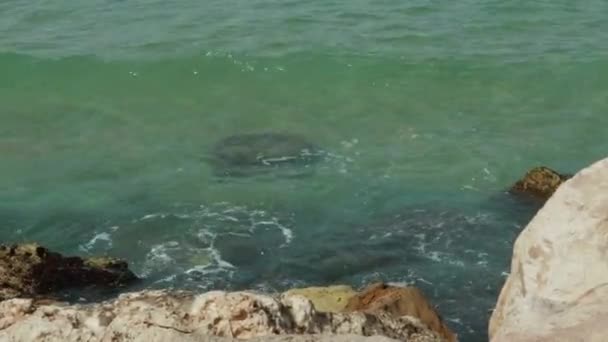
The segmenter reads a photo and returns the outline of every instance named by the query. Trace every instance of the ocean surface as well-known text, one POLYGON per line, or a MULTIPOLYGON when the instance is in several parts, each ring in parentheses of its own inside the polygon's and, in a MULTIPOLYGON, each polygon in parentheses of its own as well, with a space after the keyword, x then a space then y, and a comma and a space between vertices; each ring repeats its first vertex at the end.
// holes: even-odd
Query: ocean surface
POLYGON ((353 1, 188 0, 178 1, 132 0, 46 1, 4 0, 0 2, 0 242, 36 241, 62 253, 124 257, 144 280, 133 288, 250 289, 273 292, 296 286, 344 283, 358 287, 378 280, 420 286, 463 341, 486 341, 487 321, 508 271, 513 241, 538 207, 506 195, 504 190, 531 167, 544 164, 563 172, 574 172, 608 153, 608 1, 593 1, 353 1), (260 133, 297 136, 315 146, 319 158, 284 169, 267 168, 253 174, 227 177, 210 161, 225 137, 260 133))

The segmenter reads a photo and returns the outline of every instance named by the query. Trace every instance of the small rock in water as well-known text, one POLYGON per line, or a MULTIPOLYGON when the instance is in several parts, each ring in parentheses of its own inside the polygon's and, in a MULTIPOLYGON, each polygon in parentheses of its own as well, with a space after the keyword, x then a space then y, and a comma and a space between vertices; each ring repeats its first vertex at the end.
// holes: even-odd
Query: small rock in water
POLYGON ((547 167, 536 167, 527 172, 525 176, 511 187, 510 192, 530 195, 537 198, 545 201, 551 197, 551 196, 560 185, 573 176, 570 175, 561 174, 547 167))
POLYGON ((57 253, 52 252, 36 244, 24 244, 9 246, 0 246, 0 301, 16 297, 34 297, 47 294, 69 288, 82 287, 92 285, 98 285, 112 287, 124 285, 137 279, 135 275, 129 270, 126 261, 106 257, 92 258, 65 257, 57 253))
POLYGON ((279 168, 303 166, 316 162, 320 159, 319 150, 311 143, 301 136, 281 133, 250 133, 230 136, 219 141, 212 149, 210 161, 218 175, 227 176, 249 176, 261 173, 267 173, 279 168))

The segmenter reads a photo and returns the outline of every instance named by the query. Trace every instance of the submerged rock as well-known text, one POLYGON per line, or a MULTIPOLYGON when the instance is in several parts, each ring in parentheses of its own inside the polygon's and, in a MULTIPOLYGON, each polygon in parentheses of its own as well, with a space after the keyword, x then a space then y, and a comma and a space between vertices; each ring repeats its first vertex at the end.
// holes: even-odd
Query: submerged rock
MULTIPOLYGON (((396 317, 385 314, 351 313, 318 313, 312 303, 302 296, 292 296, 279 299, 267 296, 244 292, 229 293, 216 291, 198 295, 193 295, 181 292, 144 291, 121 295, 117 300, 93 305, 39 305, 29 299, 13 299, 0 303, 0 341, 88 341, 92 342, 129 341, 161 342, 182 341, 214 341, 208 336, 218 336, 233 339, 259 338, 258 341, 333 341, 332 335, 382 336, 371 341, 385 341, 388 337, 399 341, 420 342, 438 342, 444 340, 413 317, 396 317), (317 335, 304 337, 287 336, 275 340, 276 335, 295 335, 317 335)), ((339 337, 334 340, 348 341, 339 337)))
POLYGON ((339 312, 343 311, 350 299, 356 295, 357 293, 352 287, 343 285, 334 285, 336 286, 299 288, 289 290, 284 293, 283 296, 291 296, 298 295, 303 296, 310 300, 318 311, 323 312, 339 312))
POLYGON ((555 192, 558 187, 572 176, 570 175, 561 174, 547 167, 536 167, 527 172, 525 176, 511 187, 510 191, 511 193, 531 195, 532 196, 542 200, 547 200, 555 192))
POLYGON ((129 270, 126 262, 118 259, 104 257, 92 258, 66 257, 35 244, 23 244, 10 246, 0 246, 0 301, 16 297, 33 297, 46 294, 64 289, 92 285, 98 285, 112 287, 124 285, 138 278, 129 270))
POLYGON ((510 273, 500 295, 489 324, 489 334, 492 342, 530 341, 541 342, 578 341, 595 342, 605 341, 608 334, 608 327, 605 323, 608 316, 608 266, 606 260, 608 248, 608 158, 581 171, 560 187, 518 237, 514 245, 510 273))
POLYGON ((217 142, 211 152, 210 161, 218 175, 227 176, 249 176, 261 173, 266 173, 274 169, 307 165, 318 161, 320 156, 318 149, 311 143, 301 136, 279 133, 250 133, 230 136, 217 142))
POLYGON ((408 316, 415 317, 431 329, 443 337, 446 341, 453 342, 457 340, 456 336, 447 326, 419 289, 414 287, 402 287, 390 286, 382 283, 378 283, 370 286, 355 296, 351 298, 345 308, 346 311, 359 311, 371 313, 387 312, 395 317, 408 316))

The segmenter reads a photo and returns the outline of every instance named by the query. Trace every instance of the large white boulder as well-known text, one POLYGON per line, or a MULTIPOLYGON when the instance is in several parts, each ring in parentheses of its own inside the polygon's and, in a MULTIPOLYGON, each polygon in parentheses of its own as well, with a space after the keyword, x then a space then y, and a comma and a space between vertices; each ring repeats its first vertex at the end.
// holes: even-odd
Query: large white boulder
POLYGON ((541 342, 577 341, 592 342, 608 341, 608 263, 608 158, 581 171, 561 186, 518 237, 514 246, 510 274, 502 290, 490 322, 489 333, 492 342, 532 341, 541 342))

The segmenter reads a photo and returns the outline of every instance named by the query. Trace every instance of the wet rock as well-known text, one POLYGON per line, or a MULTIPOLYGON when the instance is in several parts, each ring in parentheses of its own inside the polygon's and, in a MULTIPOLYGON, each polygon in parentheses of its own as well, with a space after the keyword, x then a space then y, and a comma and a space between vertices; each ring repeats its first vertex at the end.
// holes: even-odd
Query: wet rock
MULTIPOLYGON (((226 337, 228 341, 253 338, 259 341, 333 341, 329 337, 334 335, 378 336, 371 341, 386 341, 388 337, 399 341, 420 342, 438 342, 444 340, 413 317, 404 316, 399 318, 386 314, 350 313, 337 314, 317 312, 311 302, 299 295, 278 299, 273 297, 244 292, 227 293, 218 291, 197 295, 180 292, 145 291, 121 295, 117 300, 93 305, 59 305, 55 304, 39 305, 28 299, 12 299, 0 303, 0 341, 88 341, 92 342, 129 341, 163 342, 180 341, 213 341, 210 336, 226 337), (276 335, 288 335, 283 338, 276 335)), ((347 341, 339 336, 336 340, 347 341)))
POLYGON ((570 175, 561 174, 547 167, 536 167, 527 172, 525 176, 511 187, 510 192, 517 194, 526 194, 545 201, 555 192, 558 187, 572 176, 570 175))
POLYGON ((607 240, 608 222, 608 159, 604 159, 581 171, 561 186, 520 234, 513 247, 510 273, 502 289, 489 324, 489 334, 492 342, 564 342, 577 341, 596 342, 605 341, 608 334, 608 286, 607 240))
MULTIPOLYGON (((251 133, 230 136, 219 141, 212 149, 210 161, 218 175, 227 176, 249 176, 262 173, 267 173, 273 170, 303 166, 316 162, 321 158, 318 149, 304 138, 300 136, 280 133, 251 133)), ((295 170, 296 175, 302 171, 295 170)))
POLYGON ((60 254, 52 252, 47 249, 36 244, 24 244, 9 246, 0 246, 0 301, 16 297, 33 297, 47 294, 64 289, 92 285, 99 285, 109 287, 121 286, 137 279, 135 275, 129 270, 126 262, 118 259, 104 257, 94 258, 65 257, 60 254))
POLYGON ((318 311, 323 312, 342 312, 350 299, 357 294, 356 291, 349 286, 339 285, 334 286, 299 288, 286 291, 282 296, 289 296, 300 295, 310 300, 318 311))
POLYGON ((351 312, 360 311, 370 313, 386 312, 395 317, 408 316, 415 317, 431 329, 436 332, 448 341, 452 342, 457 340, 456 336, 447 326, 419 289, 414 287, 402 287, 390 286, 382 283, 378 283, 369 286, 360 293, 352 297, 346 305, 345 310, 351 312))

